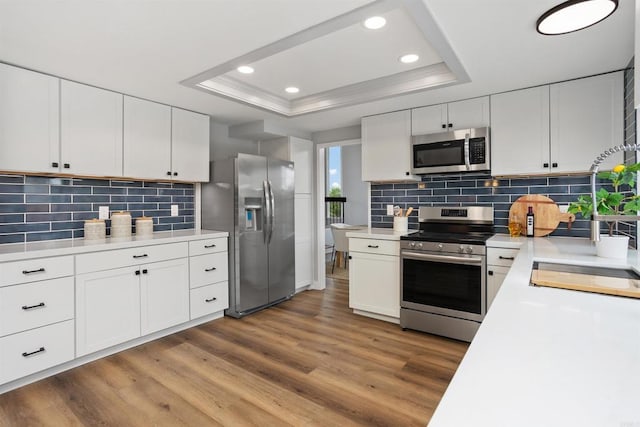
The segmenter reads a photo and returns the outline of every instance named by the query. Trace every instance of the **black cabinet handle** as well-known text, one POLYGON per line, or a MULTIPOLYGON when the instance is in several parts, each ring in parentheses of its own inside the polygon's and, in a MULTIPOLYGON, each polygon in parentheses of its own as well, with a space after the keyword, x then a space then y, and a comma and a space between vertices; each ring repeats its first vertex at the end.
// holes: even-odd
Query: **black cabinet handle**
POLYGON ((147 274, 148 272, 148 270, 147 269, 143 269, 142 272, 143 274, 147 274))
POLYGON ((449 123, 448 126, 450 128, 452 128, 453 124, 451 123, 449 123))
POLYGON ((442 128, 445 129, 446 128, 446 124, 442 124, 442 128))
POLYGON ((22 309, 26 311, 27 310, 35 309, 38 308, 45 307, 45 303, 43 302, 40 303, 36 305, 27 306, 27 305, 22 306, 22 309))
POLYGON ((209 268, 205 268, 204 272, 205 271, 206 272, 210 272, 216 270, 216 267, 213 267, 209 268))
POLYGON ((51 166, 53 167, 57 167, 56 168, 60 165, 59 164, 58 162, 52 162, 51 166))
POLYGON ((552 163, 552 168, 557 168, 558 166, 558 164, 556 163, 552 163))
POLYGON ((136 272, 135 270, 135 275, 140 275, 141 273, 140 269, 139 271, 138 269, 136 272))
POLYGON ((148 257, 148 254, 144 254, 140 255, 133 255, 134 260, 135 259, 139 258, 143 258, 148 257))
POLYGON ((511 257, 499 256, 499 259, 508 260, 514 260, 514 257, 511 257))
POLYGON ((26 275, 35 273, 44 272, 45 272, 45 268, 43 267, 35 270, 23 270, 22 273, 26 275))
POLYGON ((210 244, 212 245, 204 245, 204 248, 213 248, 217 246, 214 244, 210 244))
POLYGON ((167 171, 166 175, 171 176, 172 172, 171 174, 171 171, 167 171))
POLYGON ((63 166, 63 168, 69 169, 70 168, 70 164, 68 163, 64 163, 63 166))
POLYGON ((22 355, 24 357, 28 357, 45 351, 45 349, 44 347, 40 347, 39 349, 32 352, 23 352, 22 355))
POLYGON ((213 298, 205 299, 205 302, 209 303, 210 302, 216 301, 218 299, 215 297, 211 297, 213 298))
POLYGON ((410 175, 410 172, 406 171, 408 172, 405 172, 405 175, 408 176, 410 175))
POLYGON ((178 176, 178 173, 177 172, 173 172, 173 176, 178 176))
POLYGON ((546 168, 550 167, 549 166, 549 163, 543 163, 543 167, 546 168))
POLYGON ((368 248, 379 248, 379 245, 368 245, 368 248))
POLYGON ((351 257, 349 254, 348 259, 352 259, 352 255, 351 257))
POLYGON ((494 272, 492 271, 488 271, 488 275, 491 276, 495 275, 494 274, 494 272))

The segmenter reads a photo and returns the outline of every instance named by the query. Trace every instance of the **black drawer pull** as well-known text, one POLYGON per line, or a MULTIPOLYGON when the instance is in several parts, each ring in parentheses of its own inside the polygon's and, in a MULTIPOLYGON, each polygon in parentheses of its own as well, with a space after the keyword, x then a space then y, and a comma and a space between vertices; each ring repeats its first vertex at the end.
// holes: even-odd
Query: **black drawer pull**
POLYGON ((140 255, 133 255, 134 260, 135 259, 148 257, 148 254, 144 254, 140 255))
POLYGON ((499 256, 499 259, 508 260, 514 260, 514 257, 511 257, 499 256))
POLYGON ((171 171, 167 171, 166 175, 171 176, 171 171))
POLYGON ((178 172, 173 172, 173 176, 178 176, 178 172))
POLYGON ((69 169, 70 168, 70 164, 68 163, 64 163, 63 166, 63 168, 69 169))
POLYGON ((138 269, 136 272, 135 270, 135 275, 140 275, 141 273, 140 269, 139 271, 138 269))
POLYGON ((210 302, 216 301, 218 299, 215 297, 211 297, 213 298, 205 299, 205 302, 209 303, 210 302))
POLYGON ((552 167, 555 168, 559 167, 558 166, 558 164, 554 162, 553 164, 552 162, 552 167))
POLYGON ((27 305, 22 306, 22 309, 26 311, 27 310, 39 308, 45 307, 45 303, 43 302, 40 303, 36 305, 27 306, 27 305))
POLYGON ((543 163, 543 167, 546 168, 550 167, 549 166, 549 163, 543 163))
POLYGON ((53 167, 57 168, 59 165, 60 164, 56 162, 52 162, 51 166, 52 164, 52 168, 53 167))
POLYGON ((24 357, 28 357, 45 351, 45 349, 44 347, 40 347, 39 349, 32 352, 23 352, 22 355, 24 357))
POLYGON ((210 272, 216 270, 216 267, 213 267, 209 268, 205 268, 204 272, 205 271, 206 272, 210 272))
POLYGON ((40 268, 35 270, 23 270, 22 273, 26 275, 35 273, 44 272, 45 272, 45 268, 43 267, 40 268))
POLYGON ((368 245, 368 248, 379 248, 379 245, 368 245))
POLYGON ((147 274, 148 272, 148 270, 147 269, 143 269, 142 272, 143 274, 147 274))
POLYGON ((491 276, 495 275, 494 274, 494 272, 490 270, 489 272, 488 270, 488 275, 491 276))
POLYGON ((205 245, 204 248, 213 248, 217 246, 214 244, 210 244, 212 245, 205 245))

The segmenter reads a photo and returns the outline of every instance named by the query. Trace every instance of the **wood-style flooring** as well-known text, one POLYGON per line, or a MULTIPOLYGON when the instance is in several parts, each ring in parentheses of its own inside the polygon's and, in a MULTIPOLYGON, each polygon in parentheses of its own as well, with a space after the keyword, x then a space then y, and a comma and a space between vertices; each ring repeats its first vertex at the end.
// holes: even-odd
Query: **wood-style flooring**
POLYGON ((150 426, 242 426, 246 425, 269 426, 426 426, 467 348, 467 344, 414 331, 402 331, 399 326, 352 314, 348 306, 348 282, 329 279, 326 291, 306 291, 279 305, 241 319, 225 318, 163 338, 88 364, 7 393, 0 395, 0 426, 65 426, 69 425, 150 426))

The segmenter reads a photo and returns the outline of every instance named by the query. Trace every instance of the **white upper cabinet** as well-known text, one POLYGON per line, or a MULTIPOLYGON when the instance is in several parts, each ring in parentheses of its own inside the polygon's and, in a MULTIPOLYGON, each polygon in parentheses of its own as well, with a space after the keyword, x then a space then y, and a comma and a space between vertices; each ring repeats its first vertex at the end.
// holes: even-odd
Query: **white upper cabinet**
POLYGON ((541 86, 532 88, 499 94, 491 96, 491 134, 492 174, 497 175, 504 175, 548 172, 550 167, 549 153, 549 86, 541 86))
POLYGON ((171 107, 164 105, 136 98, 124 96, 124 128, 123 132, 124 156, 124 176, 151 179, 167 179, 171 172, 171 107))
POLYGON ((411 113, 409 109, 395 112, 362 118, 361 126, 362 150, 362 181, 402 181, 419 180, 420 178, 411 174, 411 113))
MULTIPOLYGON (((622 71, 608 74, 527 89, 491 96, 492 175, 504 175, 588 172, 593 160, 606 149, 623 143, 623 78, 622 71)), ((601 170, 609 169, 623 161, 623 153, 618 153, 609 157, 601 166, 601 170)))
POLYGON ((28 172, 58 172, 59 166, 59 79, 54 77, 6 65, 0 63, 0 170, 28 172))
MULTIPOLYGON (((616 145, 624 144, 624 93, 623 71, 550 85, 550 124, 552 165, 557 162, 557 170, 564 172, 577 172, 588 171, 594 159, 605 150, 616 145)), ((623 153, 620 152, 607 158, 600 168, 602 170, 610 169, 623 161, 623 153)))
POLYGON ((172 154, 171 171, 174 179, 184 181, 205 182, 209 182, 209 135, 210 129, 209 116, 188 111, 172 107, 172 126, 171 130, 172 138, 172 154))
POLYGON ((314 146, 312 141, 307 140, 294 137, 290 137, 290 159, 294 162, 295 172, 295 194, 303 193, 312 194, 314 163, 314 146))
POLYGON ((66 173, 89 176, 123 176, 122 164, 123 154, 122 150, 123 100, 122 94, 63 80, 61 86, 61 171, 66 173))
POLYGON ((471 99, 413 109, 411 117, 411 135, 418 135, 442 132, 449 130, 484 127, 489 126, 490 118, 489 98, 488 96, 471 99))

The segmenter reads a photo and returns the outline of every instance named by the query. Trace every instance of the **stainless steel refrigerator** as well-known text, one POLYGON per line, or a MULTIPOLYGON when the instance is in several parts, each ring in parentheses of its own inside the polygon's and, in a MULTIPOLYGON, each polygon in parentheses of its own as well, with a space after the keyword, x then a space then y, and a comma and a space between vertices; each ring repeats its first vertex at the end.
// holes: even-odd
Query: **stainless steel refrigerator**
POLYGON ((295 291, 294 198, 294 170, 292 162, 248 154, 238 154, 235 158, 212 162, 210 170, 211 176, 210 182, 202 185, 202 228, 229 231, 229 308, 224 313, 230 316, 240 317, 292 297, 295 291))

